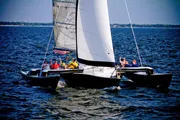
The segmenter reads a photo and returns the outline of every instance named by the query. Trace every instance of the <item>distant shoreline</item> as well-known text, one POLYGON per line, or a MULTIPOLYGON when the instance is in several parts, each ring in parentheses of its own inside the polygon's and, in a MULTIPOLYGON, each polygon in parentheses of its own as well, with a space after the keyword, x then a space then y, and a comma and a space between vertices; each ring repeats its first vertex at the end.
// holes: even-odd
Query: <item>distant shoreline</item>
MULTIPOLYGON (((33 27, 53 27, 53 23, 39 23, 33 22, 35 23, 23 22, 1 22, 0 20, 0 26, 18 26, 33 27)), ((176 25, 164 24, 133 24, 131 25, 135 28, 180 28, 180 25, 176 25)), ((123 24, 113 23, 115 24, 110 24, 110 27, 113 28, 130 28, 130 24, 123 24)))
POLYGON ((4 22, 0 21, 0 26, 53 26, 53 23, 42 23, 32 22, 34 23, 26 22, 4 22))
POLYGON ((46 25, 0 25, 1 28, 1 26, 4 27, 2 26, 7 27, 52 27, 54 26, 46 25))
MULTIPOLYGON (((180 28, 180 25, 176 25, 162 24, 132 24, 133 28, 180 28)), ((110 24, 111 28, 130 28, 130 24, 110 24)))

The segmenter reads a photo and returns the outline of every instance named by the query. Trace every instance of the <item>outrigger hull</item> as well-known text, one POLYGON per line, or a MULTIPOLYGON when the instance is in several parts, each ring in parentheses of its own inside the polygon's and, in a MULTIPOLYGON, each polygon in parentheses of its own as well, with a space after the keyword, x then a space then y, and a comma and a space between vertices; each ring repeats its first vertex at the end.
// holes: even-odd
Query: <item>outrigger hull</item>
POLYGON ((60 75, 58 74, 54 74, 46 76, 31 75, 30 76, 29 71, 20 71, 21 74, 24 79, 28 81, 29 84, 36 86, 40 86, 47 87, 56 88, 58 83, 60 79, 60 75))
POLYGON ((141 86, 155 87, 168 88, 171 82, 172 76, 172 74, 168 73, 158 73, 148 74, 144 72, 129 73, 127 72, 122 74, 136 83, 136 85, 141 86))
POLYGON ((77 87, 92 88, 102 88, 114 86, 119 86, 120 79, 119 79, 115 77, 111 77, 111 78, 96 76, 87 74, 79 73, 68 73, 64 74, 61 74, 61 76, 65 81, 68 87, 77 87))
POLYGON ((153 69, 154 68, 148 67, 124 67, 126 68, 121 68, 117 70, 120 74, 121 72, 121 76, 123 75, 130 79, 136 83, 136 85, 141 86, 157 87, 168 88, 171 82, 172 78, 172 74, 170 73, 155 73, 153 69))
POLYGON ((83 71, 83 69, 56 69, 46 70, 47 76, 39 76, 41 71, 41 68, 33 68, 35 69, 31 69, 30 71, 20 71, 21 74, 23 78, 27 80, 30 84, 38 86, 48 86, 54 88, 56 88, 59 80, 60 80, 61 74, 69 73, 73 74, 71 73, 82 73, 83 71))

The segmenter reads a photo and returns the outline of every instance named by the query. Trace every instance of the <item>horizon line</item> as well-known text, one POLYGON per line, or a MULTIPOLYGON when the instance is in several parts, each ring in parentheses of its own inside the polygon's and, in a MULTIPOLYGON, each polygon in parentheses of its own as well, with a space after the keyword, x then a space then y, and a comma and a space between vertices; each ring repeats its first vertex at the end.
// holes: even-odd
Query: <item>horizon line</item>
MULTIPOLYGON (((21 21, 0 21, 0 22, 4 22, 15 23, 33 23, 31 24, 36 23, 43 24, 41 23, 46 24, 48 23, 49 24, 53 24, 53 22, 35 22, 21 21)), ((180 25, 180 24, 173 24, 165 23, 167 24, 163 23, 133 23, 131 24, 140 25, 180 25)), ((109 24, 115 24, 124 25, 128 25, 131 23, 111 23, 109 24)))

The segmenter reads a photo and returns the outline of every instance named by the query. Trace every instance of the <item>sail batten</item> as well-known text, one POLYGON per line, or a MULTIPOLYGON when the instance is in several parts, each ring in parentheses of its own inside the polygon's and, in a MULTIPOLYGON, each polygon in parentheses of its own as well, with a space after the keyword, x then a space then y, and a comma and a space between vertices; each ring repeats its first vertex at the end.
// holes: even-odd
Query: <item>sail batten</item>
POLYGON ((78 0, 77 17, 77 23, 76 27, 77 37, 77 58, 78 62, 89 65, 98 66, 114 66, 115 61, 114 57, 114 53, 112 44, 112 40, 111 36, 109 19, 108 14, 107 0, 78 0))
POLYGON ((70 25, 74 26, 76 24, 72 24, 64 22, 54 22, 55 24, 59 24, 70 25))

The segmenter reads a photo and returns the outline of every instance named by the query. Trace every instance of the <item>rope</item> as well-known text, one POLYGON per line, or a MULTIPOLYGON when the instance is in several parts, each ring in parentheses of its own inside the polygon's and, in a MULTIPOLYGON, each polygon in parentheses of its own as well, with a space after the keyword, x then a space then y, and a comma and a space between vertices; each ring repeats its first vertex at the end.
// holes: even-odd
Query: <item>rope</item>
POLYGON ((42 65, 42 67, 44 63, 46 58, 49 46, 53 33, 53 29, 52 27, 51 35, 50 35, 48 44, 46 48, 46 50, 43 61, 42 65))
POLYGON ((142 61, 140 55, 139 49, 137 43, 135 35, 132 24, 129 11, 128 8, 126 1, 127 0, 124 0, 127 12, 130 24, 130 25, 132 32, 135 43, 138 55, 140 61, 141 67, 142 65, 142 61))

